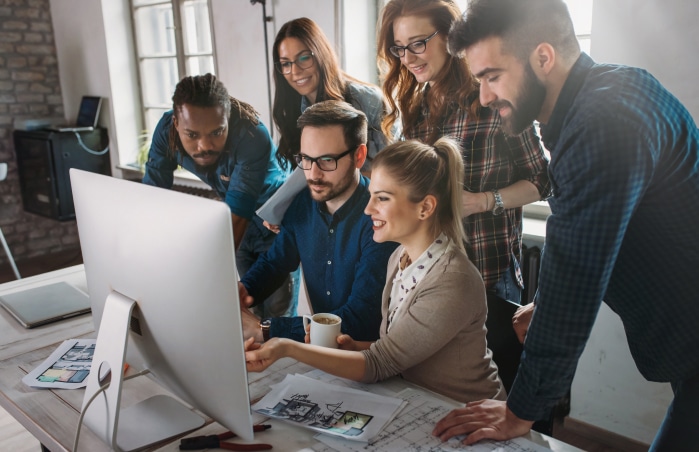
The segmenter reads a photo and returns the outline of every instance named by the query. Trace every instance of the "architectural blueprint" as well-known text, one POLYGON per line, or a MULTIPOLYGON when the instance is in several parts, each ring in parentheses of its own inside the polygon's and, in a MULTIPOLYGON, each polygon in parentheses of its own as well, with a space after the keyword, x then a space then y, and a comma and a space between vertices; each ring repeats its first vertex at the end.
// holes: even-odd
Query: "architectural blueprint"
MULTIPOLYGON (((357 452, 364 451, 385 452, 404 451, 409 452, 466 451, 483 452, 487 451, 510 452, 540 452, 550 450, 523 438, 518 438, 508 441, 495 442, 489 441, 484 441, 472 446, 465 446, 459 443, 462 438, 454 438, 447 442, 443 443, 431 433, 435 424, 455 407, 441 400, 432 397, 419 390, 407 389, 397 395, 408 402, 407 407, 375 437, 366 443, 349 442, 343 439, 322 434, 317 435, 316 439, 332 449, 341 452, 357 452)), ((313 450, 324 450, 319 447, 313 450)))
POLYGON ((300 375, 288 375, 282 382, 274 386, 268 394, 251 408, 262 415, 285 420, 313 430, 358 441, 366 441, 377 436, 383 427, 406 403, 402 399, 378 395, 358 390, 326 383, 300 375))

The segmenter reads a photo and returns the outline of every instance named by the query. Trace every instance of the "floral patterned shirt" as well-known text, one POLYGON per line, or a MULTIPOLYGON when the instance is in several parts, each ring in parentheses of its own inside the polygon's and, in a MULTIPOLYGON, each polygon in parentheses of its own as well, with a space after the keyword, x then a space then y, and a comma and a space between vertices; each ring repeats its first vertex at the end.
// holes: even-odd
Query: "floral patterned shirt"
POLYGON ((403 306, 402 302, 407 296, 420 282, 444 253, 453 245, 450 239, 442 232, 429 247, 412 263, 408 263, 409 257, 406 250, 404 249, 399 259, 400 265, 393 282, 388 318, 388 327, 389 331, 393 322, 399 318, 403 311, 403 306), (409 265, 404 266, 405 262, 409 265))

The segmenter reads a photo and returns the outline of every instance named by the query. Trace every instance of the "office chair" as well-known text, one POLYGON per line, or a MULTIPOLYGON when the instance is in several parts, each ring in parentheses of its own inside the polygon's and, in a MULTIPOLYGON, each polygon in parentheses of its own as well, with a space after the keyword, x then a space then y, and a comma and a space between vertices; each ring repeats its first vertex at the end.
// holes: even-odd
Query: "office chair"
MULTIPOLYGON (((4 235, 0 227, 0 241, 2 245, 7 256, 14 273, 17 279, 21 279, 21 277, 4 235)), ((6 178, 7 174, 7 163, 0 163, 0 181, 2 181, 6 178)))

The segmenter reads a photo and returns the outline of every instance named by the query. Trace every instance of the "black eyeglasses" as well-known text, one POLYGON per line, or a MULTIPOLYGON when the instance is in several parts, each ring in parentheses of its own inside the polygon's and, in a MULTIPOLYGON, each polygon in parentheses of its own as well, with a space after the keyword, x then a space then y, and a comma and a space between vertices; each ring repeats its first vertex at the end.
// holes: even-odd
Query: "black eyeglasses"
POLYGON ((299 167, 306 171, 311 169, 314 162, 320 170, 328 172, 337 170, 338 160, 354 151, 357 148, 355 147, 335 156, 331 156, 327 155, 315 158, 310 157, 304 154, 298 154, 294 155, 294 159, 299 167))
POLYGON ((402 58, 405 54, 406 50, 410 51, 413 54, 420 54, 424 53, 426 49, 426 45, 428 41, 438 34, 438 31, 435 31, 434 33, 425 39, 412 42, 406 46, 391 46, 389 49, 390 53, 397 58, 402 58))
POLYGON ((314 63, 314 54, 309 51, 300 55, 293 61, 278 61, 275 63, 275 67, 279 73, 286 75, 292 73, 292 65, 296 64, 299 69, 306 69, 311 67, 314 63))

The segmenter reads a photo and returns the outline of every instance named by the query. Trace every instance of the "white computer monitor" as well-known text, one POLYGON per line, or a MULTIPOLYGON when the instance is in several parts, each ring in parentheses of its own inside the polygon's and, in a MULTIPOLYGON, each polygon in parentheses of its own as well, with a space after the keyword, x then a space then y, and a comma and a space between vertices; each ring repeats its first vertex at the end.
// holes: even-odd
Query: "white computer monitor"
MULTIPOLYGON (((224 203, 71 168, 70 173, 78 228, 94 322, 98 333, 94 360, 83 407, 100 385, 99 370, 120 369, 124 359, 134 369, 148 369, 156 380, 179 397, 244 439, 251 440, 253 435, 245 362, 230 211, 224 203)), ((158 400, 120 412, 121 372, 112 372, 110 388, 98 395, 85 412, 85 424, 109 444, 123 450, 137 449, 153 441, 153 433, 162 423, 166 437, 197 427, 189 420, 166 417, 175 414, 171 401, 158 400), (181 421, 182 427, 172 427, 181 421)), ((186 418, 191 409, 180 413, 186 418)))

